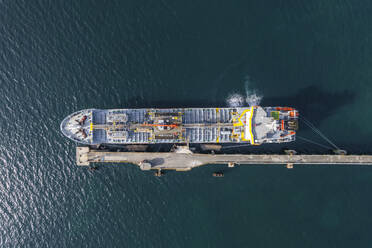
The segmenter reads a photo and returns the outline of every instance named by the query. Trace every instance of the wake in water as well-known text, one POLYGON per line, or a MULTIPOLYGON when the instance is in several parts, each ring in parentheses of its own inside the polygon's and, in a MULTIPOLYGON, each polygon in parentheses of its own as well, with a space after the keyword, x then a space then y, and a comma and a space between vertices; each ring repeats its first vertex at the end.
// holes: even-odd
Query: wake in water
POLYGON ((245 105, 245 101, 243 96, 237 93, 229 95, 227 99, 227 103, 229 107, 241 107, 245 105))
POLYGON ((247 104, 249 105, 247 106, 258 106, 260 103, 263 97, 256 92, 256 90, 253 90, 249 89, 250 79, 249 77, 246 77, 244 83, 245 92, 245 96, 242 95, 238 93, 234 93, 229 95, 227 99, 227 103, 229 107, 242 107, 247 104))

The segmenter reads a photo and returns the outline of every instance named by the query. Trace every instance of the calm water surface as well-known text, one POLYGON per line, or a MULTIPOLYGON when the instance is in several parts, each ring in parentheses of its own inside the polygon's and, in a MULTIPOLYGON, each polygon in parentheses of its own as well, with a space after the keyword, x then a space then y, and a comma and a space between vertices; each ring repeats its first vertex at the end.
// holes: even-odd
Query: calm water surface
MULTIPOLYGON (((303 247, 370 247, 372 224, 372 168, 360 167, 305 166, 287 170, 279 166, 243 166, 226 171, 223 179, 212 178, 210 173, 223 166, 211 165, 185 173, 169 173, 160 179, 131 165, 106 165, 93 173, 75 165, 74 156, 75 143, 63 137, 59 130, 59 122, 71 112, 86 108, 224 106, 232 96, 262 96, 261 105, 289 105, 297 108, 339 146, 355 153, 371 153, 372 123, 371 107, 372 85, 372 2, 365 0, 296 1, 292 0, 261 1, 257 0, 243 1, 118 1, 52 1, 0 0, 0 247, 303 247)), ((304 152, 328 152, 325 148, 299 141, 288 146, 304 152)), ((302 125, 298 135, 327 144, 302 125)), ((255 152, 276 152, 283 147, 275 146, 254 147, 255 152)))

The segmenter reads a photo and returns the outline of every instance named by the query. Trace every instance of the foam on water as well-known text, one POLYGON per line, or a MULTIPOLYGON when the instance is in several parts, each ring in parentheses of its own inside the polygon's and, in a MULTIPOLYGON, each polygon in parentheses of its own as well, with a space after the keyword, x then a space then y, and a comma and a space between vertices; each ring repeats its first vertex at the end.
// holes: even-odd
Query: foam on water
POLYGON ((249 85, 251 84, 250 77, 246 76, 244 81, 244 85, 245 95, 244 95, 237 93, 233 93, 228 96, 227 100, 226 100, 229 107, 242 107, 248 104, 248 106, 256 106, 260 104, 263 97, 263 96, 258 93, 257 90, 251 89, 250 89, 249 85))
POLYGON ((229 95, 227 99, 227 103, 229 107, 239 107, 244 106, 245 103, 244 98, 243 96, 237 93, 235 93, 230 95, 229 95))
POLYGON ((246 103, 250 106, 255 106, 260 105, 261 101, 263 97, 263 96, 260 95, 256 90, 252 90, 249 88, 250 80, 249 76, 247 76, 244 83, 245 85, 245 93, 246 97, 245 99, 246 103))

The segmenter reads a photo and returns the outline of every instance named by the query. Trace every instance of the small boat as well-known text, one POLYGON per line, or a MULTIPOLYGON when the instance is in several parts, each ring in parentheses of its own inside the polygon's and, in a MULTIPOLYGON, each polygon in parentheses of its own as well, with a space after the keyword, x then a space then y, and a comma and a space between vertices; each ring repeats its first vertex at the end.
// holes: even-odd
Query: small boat
POLYGON ((224 174, 221 172, 214 172, 213 175, 215 177, 224 177, 224 174))
POLYGON ((154 174, 155 176, 160 177, 164 175, 164 172, 160 170, 157 170, 154 174))

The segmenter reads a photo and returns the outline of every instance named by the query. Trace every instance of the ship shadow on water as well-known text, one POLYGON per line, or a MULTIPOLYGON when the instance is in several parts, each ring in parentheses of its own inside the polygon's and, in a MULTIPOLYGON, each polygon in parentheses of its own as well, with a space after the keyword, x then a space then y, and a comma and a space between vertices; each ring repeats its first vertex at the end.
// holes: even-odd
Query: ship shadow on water
MULTIPOLYGON (((311 134, 311 137, 306 137, 326 145, 329 145, 317 135, 312 133, 312 131, 303 121, 301 117, 306 119, 319 128, 322 122, 326 120, 330 116, 337 113, 339 109, 340 109, 347 105, 353 104, 355 101, 357 96, 355 92, 350 90, 343 90, 332 92, 325 91, 319 86, 314 85, 300 89, 296 94, 289 96, 264 98, 261 105, 266 106, 274 106, 278 105, 294 107, 300 111, 300 125, 298 134, 302 137, 303 131, 308 135, 311 134)), ((323 154, 327 153, 332 154, 334 148, 326 149, 317 147, 312 144, 296 141, 296 142, 285 144, 286 145, 281 144, 275 147, 275 149, 293 149, 305 154, 314 154, 318 153, 323 154)), ((351 148, 348 144, 341 144, 337 142, 337 137, 328 137, 332 140, 339 146, 348 150, 351 148)), ((352 149, 354 154, 356 150, 352 149)))
POLYGON ((224 99, 220 101, 215 101, 207 99, 203 100, 192 101, 188 100, 170 101, 153 101, 146 103, 137 103, 135 98, 132 99, 134 100, 130 100, 131 104, 129 105, 124 106, 120 106, 120 107, 125 108, 201 108, 206 107, 204 108, 211 107, 228 107, 226 102, 224 99))
MULTIPOLYGON (((324 91, 320 86, 313 85, 300 89, 297 93, 288 96, 272 97, 264 97, 260 104, 262 106, 286 106, 293 107, 299 110, 301 116, 310 121, 318 127, 323 121, 346 105, 353 104, 356 99, 356 93, 350 90, 346 90, 331 92, 324 91)), ((253 146, 229 148, 230 145, 235 146, 240 144, 226 144, 222 150, 216 153, 252 153, 259 154, 282 153, 284 149, 292 149, 300 151, 302 153, 332 153, 332 150, 327 150, 306 144, 296 142, 272 145, 273 144, 266 144, 259 146, 253 146)), ((199 107, 228 107, 226 99, 222 98, 220 100, 206 97, 205 100, 199 100, 195 101, 187 100, 171 101, 163 100, 159 101, 139 102, 134 98, 129 102, 133 104, 117 107, 130 108, 176 108, 199 107)), ((147 151, 169 151, 170 145, 155 146, 148 147, 147 151)), ((308 131, 311 129, 302 123, 300 123, 300 130, 308 131)), ((197 152, 205 153, 196 148, 197 152)), ((341 146, 344 144, 338 144, 341 146)))
MULTIPOLYGON (((356 93, 352 91, 348 90, 339 91, 335 92, 327 92, 323 90, 317 86, 313 85, 308 87, 300 89, 295 95, 290 96, 276 97, 264 98, 261 103, 262 106, 287 106, 294 107, 299 110, 301 116, 302 116, 314 123, 318 125, 325 119, 329 116, 333 114, 339 109, 346 105, 354 103, 356 97, 356 93)), ((301 128, 308 128, 305 126, 301 126, 301 128)))
MULTIPOLYGON (((314 85, 300 89, 296 94, 288 96, 272 97, 263 97, 260 106, 286 106, 293 107, 299 110, 301 116, 305 116, 307 119, 312 120, 317 124, 318 124, 329 116, 333 114, 340 108, 346 105, 351 104, 356 100, 356 93, 350 90, 346 90, 333 92, 328 92, 315 85, 314 85)), ((198 108, 207 107, 229 107, 225 98, 218 99, 214 99, 207 96, 202 100, 185 100, 171 101, 163 100, 144 102, 138 102, 136 98, 132 98, 129 102, 132 104, 124 106, 118 106, 124 108, 183 108, 194 107, 198 108)))

